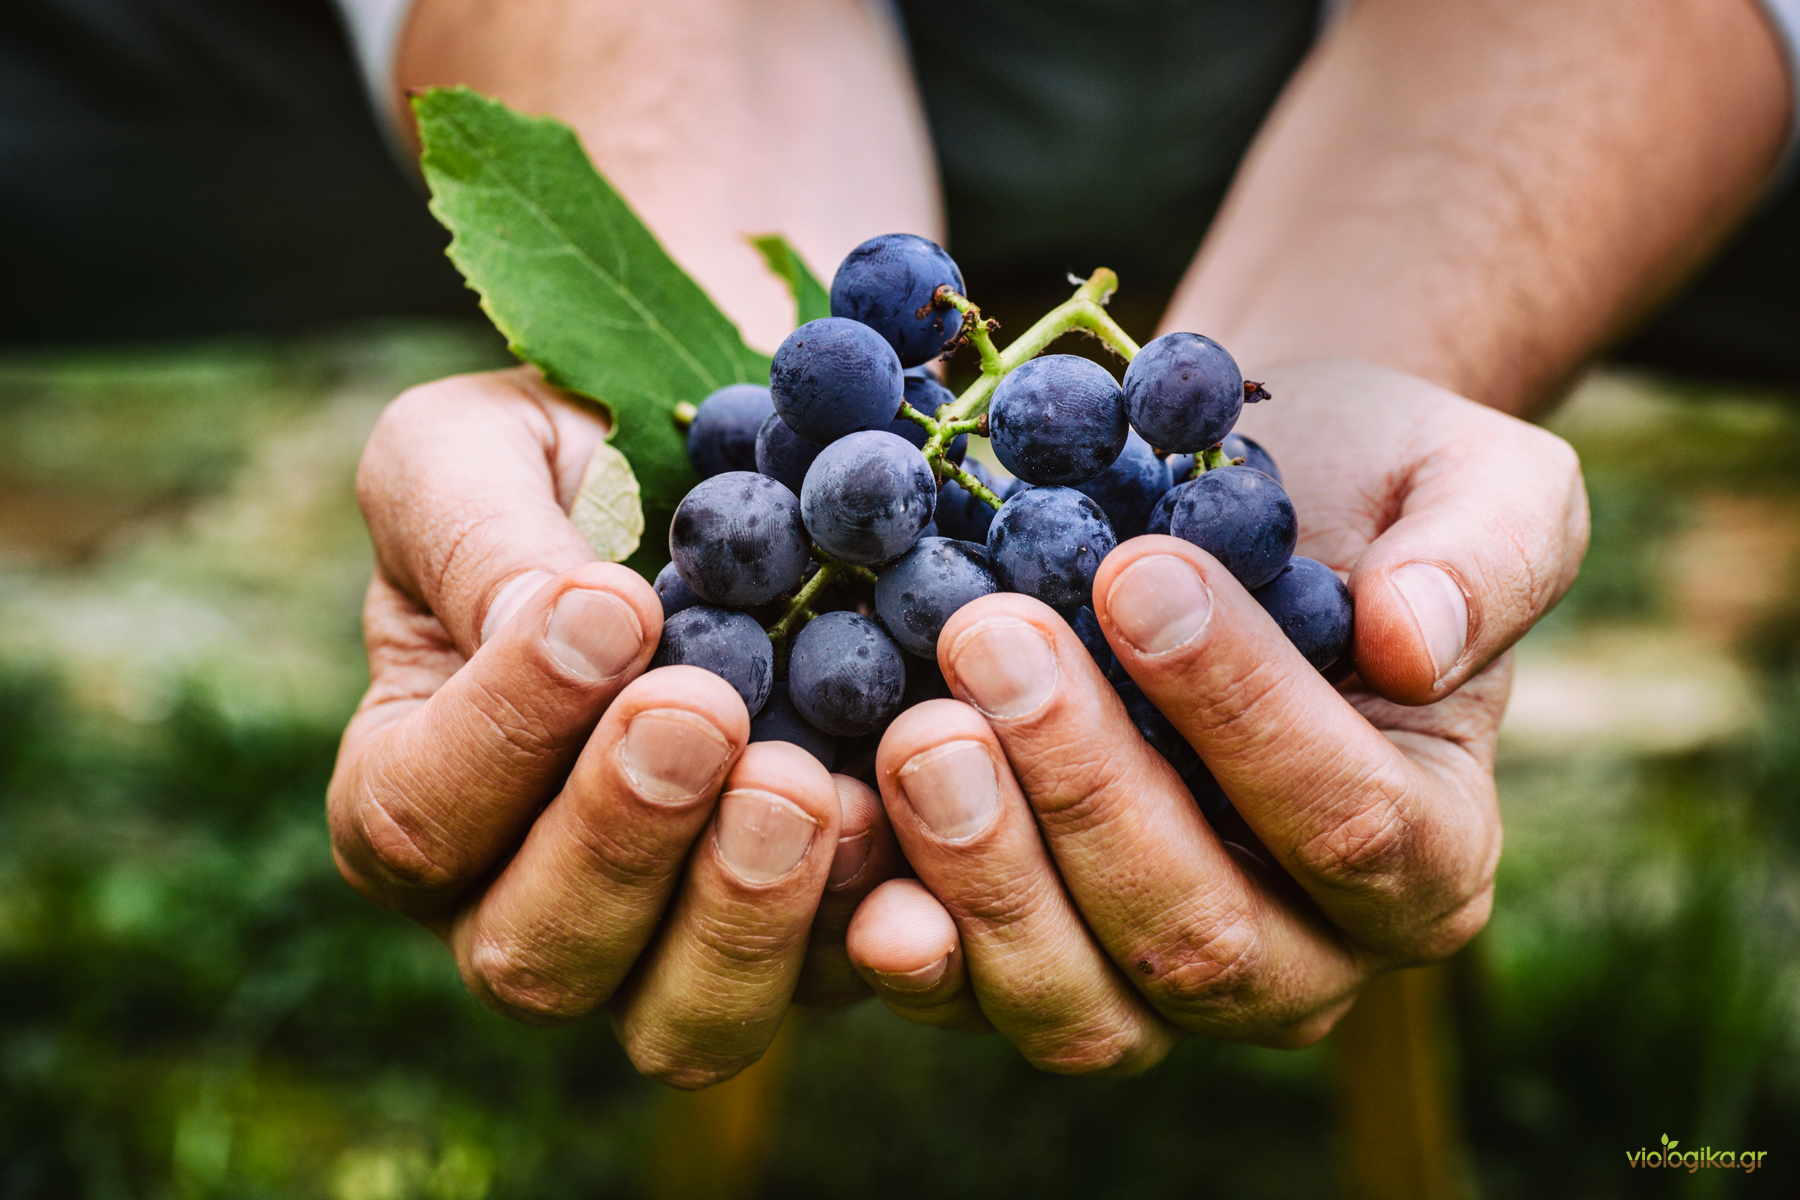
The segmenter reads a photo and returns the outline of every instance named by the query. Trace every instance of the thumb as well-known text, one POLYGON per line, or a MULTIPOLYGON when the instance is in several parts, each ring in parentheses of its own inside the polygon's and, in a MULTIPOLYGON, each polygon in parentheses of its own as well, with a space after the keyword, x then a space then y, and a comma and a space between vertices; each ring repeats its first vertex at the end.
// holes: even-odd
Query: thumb
POLYGON ((1404 704, 1425 704, 1441 699, 1508 649, 1554 606, 1573 583, 1588 542, 1588 506, 1577 457, 1565 441, 1519 422, 1506 435, 1467 454, 1465 446, 1416 472, 1398 519, 1367 548, 1351 574, 1349 584, 1355 600, 1354 654, 1359 675, 1385 698, 1404 704))

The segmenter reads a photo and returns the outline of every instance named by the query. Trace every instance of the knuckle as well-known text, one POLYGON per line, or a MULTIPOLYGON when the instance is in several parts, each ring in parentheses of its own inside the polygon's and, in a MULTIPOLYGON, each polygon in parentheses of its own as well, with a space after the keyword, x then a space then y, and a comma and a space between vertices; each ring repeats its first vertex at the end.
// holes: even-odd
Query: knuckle
POLYGON ((1565 481, 1579 481, 1581 474, 1580 456, 1571 443, 1562 437, 1539 426, 1529 425, 1525 428, 1535 440, 1532 450, 1534 460, 1555 477, 1565 481))
POLYGON ((778 924, 766 924, 757 909, 732 905, 724 911, 708 912, 695 911, 692 915, 692 937, 718 963, 728 981, 743 984, 774 964, 780 963, 803 949, 808 930, 804 928, 785 928, 778 924))
POLYGON ((1409 887, 1416 857, 1417 831, 1401 787, 1389 780, 1375 780, 1358 789, 1364 797, 1355 813, 1345 820, 1335 822, 1295 847, 1293 853, 1296 866, 1311 878, 1337 890, 1375 896, 1396 902, 1409 887))
POLYGON ((1103 824, 1115 814, 1118 798, 1113 788, 1122 775, 1116 746, 1065 745, 1058 754, 1046 758, 1039 768, 1039 776, 1030 780, 1025 790, 1035 811, 1058 832, 1076 834, 1103 824))
POLYGON ((1021 924, 1041 908, 1043 881, 1036 877, 1024 880, 1009 877, 988 880, 981 885, 953 898, 943 897, 944 906, 955 916, 973 921, 988 929, 1001 929, 1021 924))
POLYGON ((359 460, 356 476, 356 495, 364 513, 368 514, 390 497, 399 455, 415 440, 412 435, 441 403, 442 383, 426 383, 406 389, 387 404, 378 416, 359 460))
POLYGON ((385 797, 381 786, 375 785, 364 795, 356 813, 358 839, 368 861, 377 872, 391 883, 406 891, 429 893, 452 891, 464 883, 464 873, 456 859, 422 828, 410 823, 399 816, 406 808, 385 797))
POLYGON ((1264 748, 1277 748, 1290 740, 1292 718, 1285 715, 1281 700, 1289 683, 1277 664, 1260 658, 1231 667, 1215 685, 1188 697, 1189 723, 1195 733, 1213 745, 1248 755, 1258 753, 1264 748))
POLYGON ((627 1039, 625 1051, 634 1068, 640 1075, 677 1090, 696 1091, 717 1085, 731 1078, 755 1061, 755 1057, 740 1059, 724 1059, 714 1056, 703 1056, 679 1044, 669 1035, 637 1035, 627 1039))
POLYGON ((1059 1035, 1042 1039, 1040 1043, 1021 1053, 1033 1067, 1048 1073, 1071 1075, 1123 1074, 1143 1067, 1140 1040, 1132 1029, 1120 1027, 1108 1030, 1068 1031, 1059 1035))
POLYGON ((561 752, 564 742, 558 732, 541 714, 533 712, 488 680, 471 674, 471 708, 489 737, 482 739, 520 765, 538 762, 561 752))
POLYGON ((531 959, 516 946, 499 940, 481 939, 470 949, 467 972, 471 988, 492 1007, 507 1016, 530 1024, 555 1024, 575 1019, 589 1013, 600 1001, 600 997, 583 995, 532 964, 531 959))
POLYGON ((1270 1034, 1252 1039, 1253 1043, 1268 1049, 1287 1050, 1298 1050, 1308 1048, 1323 1040, 1336 1026, 1351 1007, 1349 1003, 1343 1003, 1330 1010, 1307 1017, 1281 1028, 1270 1034))
POLYGON ((596 874, 623 889, 634 892, 651 889, 668 881, 680 867, 687 850, 686 844, 671 845, 657 838, 652 830, 639 828, 635 822, 623 821, 608 824, 598 819, 596 813, 583 809, 577 811, 567 827, 571 848, 596 874))
POLYGON ((1238 913, 1205 932, 1188 931, 1174 950, 1160 956, 1140 957, 1136 967, 1144 975, 1143 988, 1157 1007, 1181 1023, 1208 1026, 1217 1024, 1239 1011, 1254 1007, 1260 993, 1263 944, 1249 915, 1238 913))
POLYGON ((1454 955, 1476 937, 1486 925, 1491 915, 1493 903, 1493 886, 1487 883, 1473 895, 1442 915, 1428 922, 1411 938, 1400 958, 1401 965, 1421 965, 1441 961, 1454 955))

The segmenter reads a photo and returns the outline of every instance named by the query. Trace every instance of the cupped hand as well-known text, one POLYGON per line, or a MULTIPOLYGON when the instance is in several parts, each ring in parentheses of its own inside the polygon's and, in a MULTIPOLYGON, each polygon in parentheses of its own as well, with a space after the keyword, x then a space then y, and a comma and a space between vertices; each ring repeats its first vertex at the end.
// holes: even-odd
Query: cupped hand
POLYGON ((327 800, 334 856, 347 881, 368 897, 418 919, 444 939, 471 991, 501 1012, 529 1021, 568 1020, 608 1007, 624 1048, 640 1071, 683 1087, 725 1078, 761 1055, 802 981, 819 997, 846 997, 842 933, 859 898, 896 867, 896 852, 875 794, 784 742, 748 745, 749 717, 739 696, 724 680, 689 666, 646 671, 661 632, 662 608, 652 588, 625 567, 599 562, 565 514, 589 456, 606 432, 601 420, 524 369, 445 380, 405 393, 384 412, 365 450, 357 485, 378 561, 363 614, 372 685, 346 729, 327 800))
POLYGON ((1173 770, 1137 735, 1111 685, 1055 612, 1021 595, 989 595, 961 609, 939 637, 938 658, 956 696, 905 712, 882 741, 878 782, 898 839, 918 878, 884 883, 863 902, 849 929, 850 955, 888 1006, 918 1022, 999 1030, 1033 1063, 1057 1072, 1130 1071, 1155 1063, 1182 1031, 1291 1047, 1323 1037, 1372 973, 1449 956, 1486 923, 1501 840, 1493 774, 1494 746, 1511 679, 1507 650, 1569 587, 1586 546, 1586 503, 1575 455, 1557 438, 1411 377, 1364 364, 1333 361, 1270 373, 1272 400, 1248 411, 1243 427, 1275 454, 1302 519, 1301 551, 1347 573, 1355 601, 1355 677, 1336 687, 1302 659, 1252 597, 1209 555, 1178 539, 1151 535, 1124 543, 1101 565, 1093 606, 1120 664, 1203 758, 1261 849, 1231 845, 1207 821, 1173 770))

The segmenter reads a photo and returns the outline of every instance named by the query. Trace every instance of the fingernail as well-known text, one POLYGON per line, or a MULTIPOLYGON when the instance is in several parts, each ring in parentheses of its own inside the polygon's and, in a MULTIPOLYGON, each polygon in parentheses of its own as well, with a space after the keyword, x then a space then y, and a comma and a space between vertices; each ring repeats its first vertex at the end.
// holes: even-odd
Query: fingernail
POLYGON ((775 881, 791 873, 805 857, 820 824, 791 801, 763 790, 743 788, 730 791, 722 798, 715 839, 724 864, 746 884, 759 885, 775 881))
POLYGON ((654 803, 677 804, 695 800, 719 777, 730 755, 730 744, 712 723, 694 713, 678 709, 653 709, 638 713, 628 724, 617 751, 621 768, 639 796, 654 803))
POLYGON ((1052 695, 1058 674, 1054 653, 1045 637, 1031 624, 1009 617, 990 617, 975 624, 956 639, 950 655, 954 675, 976 707, 989 716, 1007 720, 1025 715, 1040 707, 1052 695))
POLYGON ((1001 811, 994 767, 986 745, 975 741, 952 741, 911 757, 898 773, 898 778, 907 800, 922 822, 944 841, 959 842, 970 840, 991 826, 1001 811))
POLYGON ((854 882, 866 866, 872 850, 872 836, 869 831, 839 838, 827 880, 827 890, 841 890, 854 882))
POLYGON ((484 620, 481 632, 481 639, 484 644, 509 623, 511 619, 551 576, 550 572, 534 569, 522 573, 506 583, 496 595, 484 620))
POLYGON ((1155 655, 1169 652, 1192 642, 1207 627, 1212 607, 1211 593, 1197 569, 1181 558, 1166 553, 1141 558, 1121 572, 1112 584, 1107 597, 1108 613, 1121 636, 1142 654, 1155 655))
POLYGON ((642 645, 643 631, 634 611, 619 598, 607 592, 573 587, 557 600, 546 631, 546 644, 551 657, 569 673, 591 682, 603 682, 620 674, 634 661, 642 645))
POLYGON ((949 954, 940 959, 910 972, 873 972, 886 988, 905 993, 923 993, 936 986, 943 978, 949 965, 949 954))
POLYGON ((1440 679, 1452 670, 1462 655, 1467 637, 1468 616, 1467 601, 1463 591, 1446 570, 1428 563, 1416 562, 1404 565, 1393 572, 1391 580, 1414 618, 1432 661, 1435 679, 1440 679))

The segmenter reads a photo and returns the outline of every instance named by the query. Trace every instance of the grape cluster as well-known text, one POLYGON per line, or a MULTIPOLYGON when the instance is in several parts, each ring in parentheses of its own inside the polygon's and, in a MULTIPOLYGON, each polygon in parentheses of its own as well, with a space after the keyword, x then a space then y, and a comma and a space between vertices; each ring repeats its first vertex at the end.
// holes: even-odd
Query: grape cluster
MULTIPOLYGON (((923 238, 896 233, 868 240, 845 258, 830 286, 831 316, 801 324, 775 351, 768 387, 737 383, 706 396, 688 425, 687 453, 701 479, 676 508, 669 534, 670 563, 655 580, 667 620, 655 663, 702 666, 732 683, 752 715, 752 738, 801 744, 829 766, 865 747, 905 705, 949 693, 935 663, 937 637, 955 611, 975 598, 1004 590, 1032 595, 1061 611, 1112 685, 1138 730, 1179 772, 1211 815, 1225 803, 1200 760, 1118 665, 1089 606, 1094 574, 1118 540, 1148 533, 1174 534, 1208 551, 1248 588, 1305 657, 1323 673, 1346 671, 1351 629, 1350 595, 1334 571, 1295 554, 1297 515, 1269 453, 1233 429, 1244 405, 1268 397, 1215 341, 1193 333, 1168 333, 1140 349, 1121 379, 1090 359, 1046 353, 1014 365, 992 388, 985 415, 944 388, 927 365, 990 327, 964 298, 962 274, 943 248, 923 238), (1013 476, 1003 483, 966 455, 970 431, 990 436, 993 455, 1013 476)), ((982 341, 984 371, 997 376, 991 344, 982 341)))

